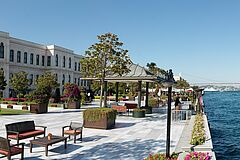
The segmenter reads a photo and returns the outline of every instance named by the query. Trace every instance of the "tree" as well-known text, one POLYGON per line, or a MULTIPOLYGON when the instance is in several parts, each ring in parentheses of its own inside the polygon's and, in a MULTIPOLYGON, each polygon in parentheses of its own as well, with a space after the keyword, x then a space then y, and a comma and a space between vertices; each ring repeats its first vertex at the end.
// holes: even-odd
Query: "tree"
POLYGON ((2 68, 0 70, 0 98, 2 98, 3 94, 2 92, 6 89, 7 83, 7 81, 5 79, 4 72, 2 68))
POLYGON ((28 73, 27 75, 27 73, 22 71, 23 72, 20 72, 13 74, 12 78, 10 80, 10 84, 14 90, 17 94, 18 99, 20 95, 25 93, 28 89, 29 85, 29 80, 27 78, 28 73))
POLYGON ((56 80, 55 76, 49 72, 46 72, 36 80, 36 90, 41 93, 48 94, 46 95, 50 98, 52 94, 53 90, 54 92, 56 88, 59 87, 59 83, 56 80))
POLYGON ((190 87, 190 85, 187 81, 182 78, 181 79, 176 81, 175 87, 178 89, 184 89, 184 90, 189 87, 190 87))
POLYGON ((56 80, 55 76, 48 72, 45 72, 43 75, 39 76, 37 80, 36 81, 36 88, 33 92, 29 94, 29 98, 35 102, 40 104, 43 103, 48 103, 49 99, 51 96, 53 91, 58 87, 59 87, 59 83, 56 80))
POLYGON ((99 79, 100 79, 101 90, 100 99, 100 107, 102 107, 103 86, 106 76, 117 74, 120 76, 125 73, 129 72, 130 71, 127 66, 132 62, 127 54, 128 52, 129 51, 122 48, 123 44, 124 43, 120 42, 118 36, 114 34, 110 33, 108 33, 98 36, 97 35, 98 42, 94 44, 90 47, 88 49, 85 53, 85 58, 81 59, 82 69, 82 73, 83 77, 93 77, 99 79))
MULTIPOLYGON (((156 63, 152 62, 148 63, 147 64, 148 70, 154 74, 156 76, 165 76, 167 73, 165 70, 158 67, 157 67, 156 63)), ((160 89, 161 88, 164 86, 162 84, 158 83, 151 83, 150 85, 150 89, 151 88, 155 87, 155 94, 156 96, 159 91, 160 89)))

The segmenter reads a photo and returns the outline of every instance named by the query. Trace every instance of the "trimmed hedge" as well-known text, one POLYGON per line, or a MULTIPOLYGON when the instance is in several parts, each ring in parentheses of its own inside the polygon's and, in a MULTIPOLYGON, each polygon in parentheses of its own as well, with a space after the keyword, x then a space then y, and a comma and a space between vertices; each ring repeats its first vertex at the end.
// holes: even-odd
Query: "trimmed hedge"
POLYGON ((97 121, 105 117, 107 117, 107 119, 114 120, 116 119, 117 111, 115 109, 109 108, 94 108, 92 109, 87 109, 83 112, 83 116, 84 120, 91 121, 97 121))

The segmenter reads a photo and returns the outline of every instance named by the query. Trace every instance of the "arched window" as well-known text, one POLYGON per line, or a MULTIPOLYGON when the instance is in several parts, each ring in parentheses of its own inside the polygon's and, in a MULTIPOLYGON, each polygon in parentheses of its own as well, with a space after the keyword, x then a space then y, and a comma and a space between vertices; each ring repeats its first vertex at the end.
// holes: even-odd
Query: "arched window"
POLYGON ((63 57, 63 66, 65 69, 65 63, 66 59, 64 55, 63 57))
POLYGON ((10 62, 14 62, 14 50, 10 50, 10 62))
POLYGON ((55 61, 56 59, 56 66, 58 66, 58 55, 57 53, 55 59, 56 57, 55 61))
POLYGON ((71 68, 71 57, 69 57, 69 68, 71 68))
POLYGON ((62 81, 62 85, 66 84, 65 83, 65 75, 63 73, 62 81))
POLYGON ((69 75, 69 79, 68 81, 70 84, 71 80, 71 75, 69 75))
POLYGON ((4 45, 1 41, 0 48, 0 58, 4 58, 4 45))

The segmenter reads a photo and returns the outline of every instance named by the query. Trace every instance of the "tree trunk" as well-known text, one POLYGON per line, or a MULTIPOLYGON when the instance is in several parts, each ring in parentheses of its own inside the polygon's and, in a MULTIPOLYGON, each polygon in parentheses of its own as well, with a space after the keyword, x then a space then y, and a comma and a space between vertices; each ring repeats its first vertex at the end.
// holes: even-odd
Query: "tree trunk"
POLYGON ((101 86, 100 99, 100 109, 102 107, 103 95, 103 91, 104 87, 103 86, 104 84, 102 80, 101 80, 100 84, 101 82, 101 86))

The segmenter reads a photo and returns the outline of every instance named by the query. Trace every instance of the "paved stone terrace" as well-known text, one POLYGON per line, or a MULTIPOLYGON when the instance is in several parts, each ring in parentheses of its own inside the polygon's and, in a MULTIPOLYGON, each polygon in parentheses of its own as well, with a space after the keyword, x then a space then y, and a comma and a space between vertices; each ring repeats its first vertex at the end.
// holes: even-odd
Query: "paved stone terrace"
MULTIPOLYGON (((29 139, 19 141, 26 143, 25 148, 25 157, 32 160, 49 159, 90 160, 96 159, 103 160, 117 160, 121 159, 138 160, 144 159, 150 153, 161 152, 165 152, 166 126, 166 109, 160 109, 158 113, 151 114, 144 118, 139 119, 126 116, 117 116, 116 125, 115 129, 107 130, 94 129, 84 128, 83 133, 83 142, 78 141, 75 145, 72 139, 68 141, 68 146, 66 150, 64 148, 63 142, 49 147, 49 157, 45 156, 45 147, 34 146, 33 153, 30 154, 29 147, 29 139)), ((82 113, 84 109, 76 110, 64 110, 60 108, 50 108, 48 114, 34 114, 11 116, 0 116, 0 136, 5 136, 5 124, 19 121, 30 120, 34 120, 37 125, 42 125, 47 126, 47 133, 51 133, 55 135, 61 135, 62 126, 70 124, 71 121, 77 121, 82 122, 82 113)), ((183 130, 185 123, 173 123, 171 131, 171 152, 174 151, 183 130)), ((14 144, 15 140, 11 140, 14 144)), ((17 155, 15 158, 19 158, 17 155)))

